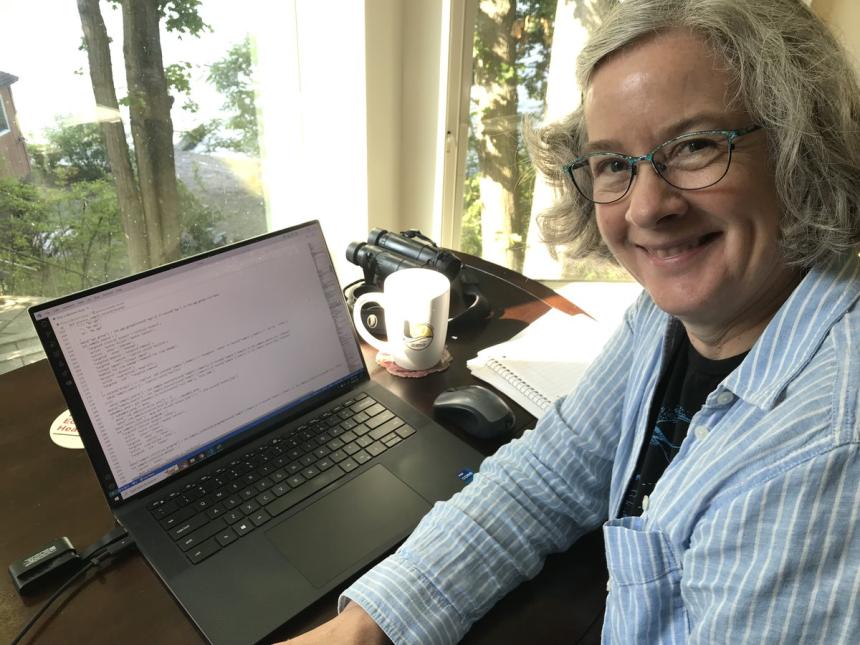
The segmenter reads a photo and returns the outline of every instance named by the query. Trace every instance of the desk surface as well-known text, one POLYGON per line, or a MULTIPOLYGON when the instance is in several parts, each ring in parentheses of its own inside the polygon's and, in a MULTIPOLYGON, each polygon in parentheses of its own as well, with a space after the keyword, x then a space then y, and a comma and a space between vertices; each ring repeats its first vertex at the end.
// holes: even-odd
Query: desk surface
MULTIPOLYGON (((49 440, 48 427, 66 405, 45 360, 0 376, 0 512, 4 529, 0 533, 0 561, 5 569, 10 562, 59 537, 66 536, 80 549, 95 541, 112 526, 112 516, 104 500, 84 451, 58 448, 49 440)), ((61 643, 197 643, 203 640, 139 553, 90 578, 67 594, 31 629, 28 642, 61 643)), ((474 626, 463 642, 469 644, 533 641, 544 643, 599 642, 606 582, 606 571, 601 537, 596 533, 586 537, 566 553, 550 557, 542 572, 501 601, 487 616, 474 626)), ((475 382, 464 362, 479 349, 511 337, 552 306, 574 314, 579 310, 559 295, 521 275, 470 256, 462 257, 481 274, 481 288, 494 307, 491 319, 448 341, 455 362, 445 371, 419 380, 393 377, 374 363, 374 350, 363 348, 372 378, 428 414, 436 394, 448 387, 475 382)), ((48 597, 50 590, 25 599, 18 596, 7 573, 0 575, 0 641, 8 643, 48 597)), ((284 638, 300 633, 334 616, 337 592, 331 593, 286 624, 279 635, 284 638)), ((514 403, 519 432, 533 424, 535 419, 514 403)), ((485 454, 491 454, 499 443, 466 439, 485 454)))

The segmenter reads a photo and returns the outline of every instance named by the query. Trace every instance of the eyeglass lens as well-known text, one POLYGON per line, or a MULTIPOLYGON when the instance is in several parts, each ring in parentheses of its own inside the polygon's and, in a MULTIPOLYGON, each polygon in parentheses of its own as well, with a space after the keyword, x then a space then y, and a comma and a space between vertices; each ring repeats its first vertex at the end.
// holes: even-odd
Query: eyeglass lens
MULTIPOLYGON (((692 133, 671 140, 661 145, 652 152, 652 165, 658 174, 671 185, 680 189, 701 189, 714 184, 724 177, 728 169, 731 156, 731 140, 727 133, 692 133)), ((622 198, 631 185, 637 161, 616 153, 593 153, 572 166, 570 172, 577 189, 587 198, 597 203, 608 203, 622 198)))

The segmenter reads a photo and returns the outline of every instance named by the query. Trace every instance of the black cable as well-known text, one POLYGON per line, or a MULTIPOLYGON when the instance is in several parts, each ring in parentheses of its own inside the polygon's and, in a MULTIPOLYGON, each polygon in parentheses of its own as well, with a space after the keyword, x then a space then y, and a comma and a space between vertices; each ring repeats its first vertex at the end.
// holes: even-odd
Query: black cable
POLYGON ((90 560, 81 569, 74 574, 53 594, 48 599, 30 620, 24 626, 13 640, 10 645, 17 645, 20 641, 54 601, 74 582, 84 574, 91 568, 97 566, 97 560, 90 560))
POLYGON ((76 581, 92 568, 100 566, 102 563, 111 561, 115 558, 131 550, 136 545, 133 539, 122 527, 118 527, 109 532, 98 541, 83 551, 83 563, 80 569, 67 579, 48 599, 36 613, 24 626, 10 644, 17 645, 20 641, 52 604, 76 581))

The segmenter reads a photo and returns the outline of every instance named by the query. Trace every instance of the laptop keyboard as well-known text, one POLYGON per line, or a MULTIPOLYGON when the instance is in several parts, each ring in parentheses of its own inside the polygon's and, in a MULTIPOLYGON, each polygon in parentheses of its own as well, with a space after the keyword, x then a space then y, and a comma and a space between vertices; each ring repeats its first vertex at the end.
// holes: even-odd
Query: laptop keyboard
POLYGON ((201 562, 226 546, 246 535, 278 515, 414 434, 415 430, 369 395, 362 393, 356 397, 323 412, 313 419, 290 432, 251 450, 210 474, 205 475, 149 505, 148 509, 193 564, 201 562))

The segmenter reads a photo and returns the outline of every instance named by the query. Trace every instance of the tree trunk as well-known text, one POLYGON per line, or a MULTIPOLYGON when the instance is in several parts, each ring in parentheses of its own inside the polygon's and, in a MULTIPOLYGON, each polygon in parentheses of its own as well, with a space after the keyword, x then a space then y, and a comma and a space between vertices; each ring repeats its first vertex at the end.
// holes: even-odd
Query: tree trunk
POLYGON ((180 230, 173 144, 173 129, 170 111, 172 100, 168 94, 161 53, 158 10, 156 0, 122 0, 124 38, 123 47, 130 102, 131 127, 135 150, 140 190, 147 228, 150 257, 155 265, 176 259, 180 256, 180 230))
POLYGON ((78 8, 88 55, 90 75, 99 119, 116 188, 120 214, 128 248, 131 272, 139 272, 151 266, 148 249, 147 230, 137 183, 130 160, 130 154, 123 123, 120 116, 113 79, 108 35, 100 12, 98 0, 77 0, 78 8))
POLYGON ((480 195, 482 206, 482 257, 516 270, 521 270, 523 261, 522 233, 519 229, 517 190, 519 175, 517 153, 518 131, 518 115, 517 76, 515 67, 516 43, 513 33, 516 11, 516 0, 481 0, 476 24, 478 49, 475 66, 474 81, 479 121, 476 134, 480 178, 480 195))

